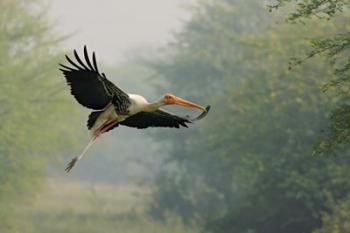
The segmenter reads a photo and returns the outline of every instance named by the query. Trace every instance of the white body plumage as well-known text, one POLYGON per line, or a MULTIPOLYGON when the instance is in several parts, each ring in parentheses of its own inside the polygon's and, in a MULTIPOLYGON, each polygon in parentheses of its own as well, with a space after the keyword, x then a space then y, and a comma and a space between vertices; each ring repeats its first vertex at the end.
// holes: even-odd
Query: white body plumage
POLYGON ((129 115, 133 115, 139 112, 144 110, 149 104, 149 103, 143 96, 134 94, 128 94, 129 98, 131 102, 131 104, 128 109, 129 113, 129 115))

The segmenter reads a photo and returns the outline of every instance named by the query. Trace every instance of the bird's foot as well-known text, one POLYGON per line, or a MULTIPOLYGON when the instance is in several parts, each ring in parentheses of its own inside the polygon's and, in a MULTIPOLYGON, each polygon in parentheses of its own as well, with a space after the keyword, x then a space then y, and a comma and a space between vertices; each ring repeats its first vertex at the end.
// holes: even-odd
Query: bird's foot
POLYGON ((65 169, 66 173, 70 172, 70 171, 74 166, 77 162, 78 161, 78 157, 74 157, 67 165, 67 167, 65 169))

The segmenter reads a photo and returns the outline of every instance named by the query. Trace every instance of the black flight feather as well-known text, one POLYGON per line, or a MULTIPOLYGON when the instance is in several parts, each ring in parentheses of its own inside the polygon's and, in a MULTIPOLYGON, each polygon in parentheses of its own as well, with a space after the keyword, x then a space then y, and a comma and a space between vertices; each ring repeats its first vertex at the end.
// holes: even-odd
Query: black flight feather
POLYGON ((71 67, 62 64, 60 69, 63 73, 69 86, 71 87, 71 93, 81 105, 91 109, 98 110, 102 109, 111 102, 114 96, 118 96, 118 101, 114 103, 117 111, 119 106, 123 106, 122 110, 124 110, 126 105, 130 104, 129 96, 123 91, 107 79, 105 75, 101 75, 98 70, 97 65, 95 53, 93 53, 93 66, 89 58, 87 50, 85 45, 84 50, 84 56, 86 64, 81 60, 75 49, 74 52, 74 56, 77 62, 72 61, 69 56, 65 56, 71 67))

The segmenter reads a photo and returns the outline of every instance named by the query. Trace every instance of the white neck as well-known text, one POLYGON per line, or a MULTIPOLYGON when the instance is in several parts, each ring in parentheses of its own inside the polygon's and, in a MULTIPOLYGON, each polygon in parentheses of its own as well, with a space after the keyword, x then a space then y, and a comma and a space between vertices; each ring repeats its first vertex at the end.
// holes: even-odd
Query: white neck
POLYGON ((155 111, 161 107, 166 105, 163 100, 163 98, 157 101, 152 103, 148 103, 145 107, 143 111, 148 112, 150 112, 155 111))

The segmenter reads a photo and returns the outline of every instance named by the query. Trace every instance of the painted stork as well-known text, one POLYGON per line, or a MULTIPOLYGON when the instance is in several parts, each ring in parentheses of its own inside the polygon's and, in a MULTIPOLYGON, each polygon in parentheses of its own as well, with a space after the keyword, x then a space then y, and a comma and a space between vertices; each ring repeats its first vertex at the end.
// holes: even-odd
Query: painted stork
POLYGON ((69 172, 73 167, 84 155, 95 140, 97 138, 104 133, 120 125, 142 129, 149 127, 168 127, 179 128, 180 126, 187 127, 186 123, 191 123, 206 116, 211 106, 204 107, 173 95, 174 94, 167 93, 157 101, 150 103, 143 96, 132 94, 127 94, 107 79, 104 73, 100 73, 98 69, 96 60, 95 53, 92 54, 92 63, 89 57, 86 46, 84 46, 84 52, 85 64, 74 49, 75 63, 66 55, 67 60, 71 66, 60 64, 60 68, 71 90, 71 93, 80 104, 93 110, 88 117, 87 126, 91 133, 91 138, 88 144, 80 155, 73 158, 68 164, 65 170, 69 172), (189 116, 181 117, 161 109, 162 106, 174 104, 195 108, 203 111, 198 117, 191 119, 189 116))

